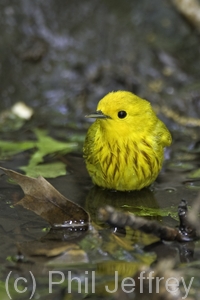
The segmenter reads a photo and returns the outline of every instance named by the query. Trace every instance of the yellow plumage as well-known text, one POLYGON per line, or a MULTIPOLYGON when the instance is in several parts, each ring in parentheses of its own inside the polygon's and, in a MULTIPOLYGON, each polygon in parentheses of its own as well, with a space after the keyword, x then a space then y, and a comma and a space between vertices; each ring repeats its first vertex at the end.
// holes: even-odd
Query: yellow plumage
POLYGON ((122 191, 139 190, 151 184, 156 178, 162 166, 164 154, 164 147, 171 145, 171 136, 168 130, 162 121, 158 119, 149 102, 127 91, 118 91, 107 94, 104 98, 99 101, 96 112, 86 117, 96 118, 96 120, 90 127, 87 133, 84 145, 83 151, 87 169, 92 179, 93 183, 104 188, 113 189, 122 191))

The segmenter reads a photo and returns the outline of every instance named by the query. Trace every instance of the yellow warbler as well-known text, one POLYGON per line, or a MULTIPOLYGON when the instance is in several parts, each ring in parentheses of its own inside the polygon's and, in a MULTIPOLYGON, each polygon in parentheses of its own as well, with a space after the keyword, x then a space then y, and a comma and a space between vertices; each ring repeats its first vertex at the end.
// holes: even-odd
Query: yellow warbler
POLYGON ((96 118, 96 120, 90 127, 87 133, 84 145, 83 151, 87 169, 92 179, 93 183, 104 188, 113 189, 122 191, 139 190, 151 184, 156 178, 162 166, 164 154, 164 147, 171 144, 171 136, 168 130, 162 121, 158 119, 149 102, 127 91, 117 91, 108 93, 104 98, 99 101, 96 112, 86 116, 89 118, 96 118))

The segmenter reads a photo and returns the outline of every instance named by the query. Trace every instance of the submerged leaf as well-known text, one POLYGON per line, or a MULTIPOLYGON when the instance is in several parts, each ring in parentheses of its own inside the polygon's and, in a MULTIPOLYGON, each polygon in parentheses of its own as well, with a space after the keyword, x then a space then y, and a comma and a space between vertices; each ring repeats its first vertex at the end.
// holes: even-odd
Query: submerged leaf
POLYGON ((21 205, 25 208, 30 210, 34 212, 40 216, 54 227, 59 228, 72 228, 81 230, 85 230, 88 228, 89 220, 89 216, 85 210, 77 204, 73 202, 66 198, 61 194, 47 181, 43 177, 33 178, 29 177, 5 168, 0 167, 8 176, 21 186, 23 190, 25 195, 23 199, 16 203, 17 205, 21 205))
POLYGON ((59 153, 65 154, 73 150, 78 147, 78 144, 73 142, 61 142, 54 139, 47 135, 47 131, 36 129, 35 132, 38 141, 9 142, 11 141, 0 141, 0 158, 5 158, 30 149, 35 148, 36 150, 32 155, 28 165, 26 166, 22 166, 21 170, 25 171, 26 175, 36 177, 40 175, 47 178, 54 178, 62 175, 66 175, 65 164, 61 162, 54 163, 50 164, 40 164, 43 162, 43 158, 48 155, 52 154, 59 153))
POLYGON ((35 147, 36 143, 36 142, 31 141, 17 142, 4 141, 0 141, 0 152, 1 150, 0 156, 1 158, 7 156, 11 156, 21 152, 35 147))
POLYGON ((60 176, 66 175, 67 171, 66 170, 66 166, 64 163, 60 162, 53 162, 51 163, 40 164, 38 165, 32 166, 30 165, 19 168, 22 170, 27 174, 32 177, 37 177, 39 173, 41 177, 42 176, 46 178, 54 178, 60 176))
POLYGON ((75 143, 71 143, 61 142, 54 139, 47 135, 46 131, 36 129, 35 132, 36 135, 38 140, 37 145, 36 144, 38 151, 32 157, 30 164, 35 164, 39 163, 43 161, 43 157, 49 154, 50 154, 62 151, 62 153, 68 153, 68 152, 73 150, 78 145, 75 143))
POLYGON ((175 162, 170 162, 167 167, 167 169, 174 171, 181 172, 193 170, 195 168, 195 164, 191 163, 177 161, 175 162))
POLYGON ((188 176, 190 178, 195 178, 193 179, 200 178, 200 168, 198 169, 197 169, 191 172, 188 176))
MULTIPOLYGON (((13 299, 9 297, 7 291, 5 287, 5 283, 4 279, 2 282, 0 279, 0 299, 4 300, 8 300, 13 299)), ((13 281, 11 284, 9 280, 9 294, 11 294, 13 298, 13 294, 17 299, 18 294, 15 288, 14 289, 13 281)), ((22 286, 19 282, 17 289, 18 287, 18 290, 19 292, 21 287, 21 290, 23 290, 22 286)), ((28 298, 28 295, 27 296, 28 298)))
POLYGON ((47 135, 46 131, 45 131, 37 129, 35 131, 38 141, 36 142, 36 146, 37 150, 36 151, 32 156, 30 160, 28 165, 26 166, 21 167, 22 170, 26 172, 26 175, 36 177, 40 175, 45 177, 48 178, 54 178, 58 176, 64 175, 66 174, 65 165, 66 164, 60 163, 62 162, 55 164, 42 164, 38 166, 38 164, 42 163, 43 162, 43 158, 47 155, 55 153, 62 152, 62 154, 65 154, 73 150, 77 147, 77 143, 71 143, 61 142, 54 139, 47 135))
POLYGON ((97 264, 97 273, 101 273, 105 276, 107 275, 111 275, 115 274, 115 271, 117 271, 119 276, 125 277, 126 276, 134 276, 134 275, 141 267, 146 266, 144 267, 149 266, 154 262, 156 258, 155 254, 148 255, 142 254, 144 255, 139 254, 141 255, 137 255, 137 261, 121 261, 123 260, 111 261, 109 260, 98 263, 97 264))
MULTIPOLYGON (((173 206, 164 208, 149 208, 141 206, 137 206, 136 208, 135 206, 135 215, 142 217, 152 217, 156 216, 163 217, 167 217, 169 216, 176 220, 180 219, 178 217, 177 207, 173 206)), ((124 207, 123 205, 122 207, 124 207)), ((131 206, 130 207, 131 209, 131 206)))
POLYGON ((194 178, 191 182, 191 180, 189 180, 185 182, 184 183, 184 184, 187 189, 195 190, 199 191, 200 189, 200 180, 196 180, 194 178))

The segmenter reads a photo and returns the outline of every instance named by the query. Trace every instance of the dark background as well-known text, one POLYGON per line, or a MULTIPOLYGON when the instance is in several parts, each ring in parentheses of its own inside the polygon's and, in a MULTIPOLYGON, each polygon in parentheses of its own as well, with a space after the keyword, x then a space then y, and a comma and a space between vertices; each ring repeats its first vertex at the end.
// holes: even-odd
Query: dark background
POLYGON ((85 113, 95 109, 97 103, 101 97, 111 90, 123 89, 132 91, 154 103, 164 104, 178 112, 187 116, 198 117, 200 108, 199 100, 200 90, 199 82, 200 72, 200 65, 199 61, 200 51, 199 35, 176 10, 170 1, 127 0, 123 1, 117 0, 70 1, 58 0, 41 1, 21 0, 2 0, 0 6, 0 109, 8 108, 17 101, 22 101, 35 109, 37 115, 47 118, 47 122, 65 125, 70 122, 81 126, 85 113))

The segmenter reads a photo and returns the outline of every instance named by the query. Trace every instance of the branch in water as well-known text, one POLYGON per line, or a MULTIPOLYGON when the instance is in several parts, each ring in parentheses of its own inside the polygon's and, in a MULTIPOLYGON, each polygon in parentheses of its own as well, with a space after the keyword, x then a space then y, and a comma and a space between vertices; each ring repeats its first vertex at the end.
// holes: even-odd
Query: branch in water
POLYGON ((128 226, 135 230, 139 230, 147 234, 153 234, 158 237, 162 240, 183 242, 190 241, 196 239, 196 229, 192 228, 187 219, 187 204, 185 200, 182 200, 179 206, 178 211, 179 218, 180 222, 180 228, 173 228, 166 226, 164 226, 155 221, 148 220, 144 218, 138 217, 133 214, 129 213, 120 212, 116 210, 111 206, 107 206, 99 210, 99 218, 113 226, 125 227, 128 226))

